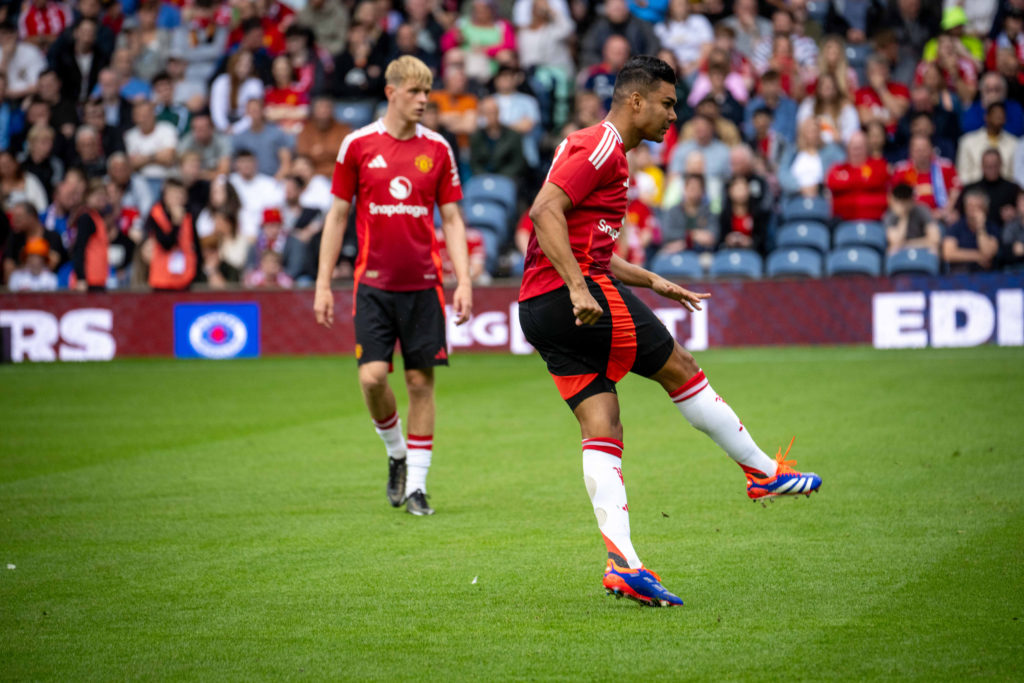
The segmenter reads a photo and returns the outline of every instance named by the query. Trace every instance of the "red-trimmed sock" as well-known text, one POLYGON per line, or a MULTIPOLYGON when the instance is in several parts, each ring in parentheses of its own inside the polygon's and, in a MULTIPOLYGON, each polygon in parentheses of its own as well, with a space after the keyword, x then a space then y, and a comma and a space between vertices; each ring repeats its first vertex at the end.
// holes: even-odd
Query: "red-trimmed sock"
POLYGON ((680 388, 668 394, 690 424, 706 434, 748 473, 758 477, 774 476, 777 469, 776 462, 759 448, 732 409, 711 387, 703 371, 699 372, 680 388))
POLYGON ((373 418, 373 421, 376 431, 384 443, 389 457, 400 460, 406 458, 406 443, 402 434, 402 424, 397 411, 387 418, 379 421, 373 418))
POLYGON ((419 490, 426 494, 426 478, 431 463, 433 440, 433 435, 417 435, 409 434, 408 439, 407 462, 406 497, 419 490))
POLYGON ((611 438, 591 438, 582 440, 584 478, 588 494, 591 500, 600 530, 607 546, 608 555, 619 567, 638 568, 643 566, 631 544, 628 507, 621 466, 623 447, 622 442, 611 438))

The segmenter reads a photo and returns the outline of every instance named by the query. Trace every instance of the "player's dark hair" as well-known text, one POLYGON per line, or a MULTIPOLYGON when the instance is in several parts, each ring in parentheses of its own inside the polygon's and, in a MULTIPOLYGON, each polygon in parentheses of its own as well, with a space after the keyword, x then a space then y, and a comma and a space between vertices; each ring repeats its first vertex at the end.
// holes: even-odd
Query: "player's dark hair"
POLYGON ((263 25, 262 20, 258 17, 248 17, 239 24, 243 34, 245 34, 258 29, 263 31, 263 25))
POLYGON ((912 199, 913 195, 913 188, 908 183, 899 183, 893 187, 892 192, 894 198, 901 201, 906 201, 912 199))
POLYGON ((691 180, 699 181, 703 192, 706 186, 705 176, 699 173, 684 173, 684 183, 691 180))
POLYGON ((1005 115, 1006 111, 1006 106, 1004 102, 998 101, 989 104, 986 109, 986 115, 990 114, 994 109, 1001 109, 1005 115))
POLYGON ((676 82, 676 75, 672 68, 665 62, 659 58, 645 55, 630 58, 617 75, 614 87, 613 101, 617 103, 624 102, 632 92, 638 92, 646 96, 652 90, 658 87, 659 83, 663 81, 674 86, 676 82))
POLYGON ((1001 162, 1002 161, 1002 157, 1001 153, 998 148, 990 147, 984 151, 982 155, 983 160, 986 156, 993 155, 1001 162))

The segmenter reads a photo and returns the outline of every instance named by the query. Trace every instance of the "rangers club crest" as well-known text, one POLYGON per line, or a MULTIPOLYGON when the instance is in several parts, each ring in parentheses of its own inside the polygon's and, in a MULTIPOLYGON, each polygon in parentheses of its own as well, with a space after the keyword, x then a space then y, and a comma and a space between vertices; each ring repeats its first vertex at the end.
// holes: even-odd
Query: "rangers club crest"
POLYGON ((414 160, 415 165, 418 170, 424 173, 428 173, 433 168, 434 164, 433 159, 426 155, 419 155, 414 160))

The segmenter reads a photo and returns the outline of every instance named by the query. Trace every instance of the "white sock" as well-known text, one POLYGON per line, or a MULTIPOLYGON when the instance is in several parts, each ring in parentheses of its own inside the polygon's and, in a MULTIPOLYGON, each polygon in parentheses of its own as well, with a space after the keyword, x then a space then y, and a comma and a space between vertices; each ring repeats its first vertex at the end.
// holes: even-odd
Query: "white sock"
POLYGON ((375 430, 383 441, 386 447, 387 455, 392 458, 399 460, 406 458, 406 444, 402 434, 402 423, 396 411, 390 417, 380 421, 373 419, 375 430))
POLYGON ((408 438, 406 491, 404 495, 408 496, 417 490, 427 493, 426 478, 431 463, 433 439, 432 435, 421 436, 410 434, 408 438))
POLYGON ((628 506, 621 467, 623 442, 608 438, 592 438, 582 440, 583 452, 582 456, 585 485, 592 503, 597 521, 608 550, 608 556, 621 566, 624 561, 629 568, 638 568, 642 566, 630 540, 628 506))
POLYGON ((766 455, 756 444, 747 430, 731 408, 711 387, 702 370, 683 386, 669 394, 685 418, 696 428, 705 433, 747 472, 756 475, 774 476, 777 469, 775 460, 766 455))

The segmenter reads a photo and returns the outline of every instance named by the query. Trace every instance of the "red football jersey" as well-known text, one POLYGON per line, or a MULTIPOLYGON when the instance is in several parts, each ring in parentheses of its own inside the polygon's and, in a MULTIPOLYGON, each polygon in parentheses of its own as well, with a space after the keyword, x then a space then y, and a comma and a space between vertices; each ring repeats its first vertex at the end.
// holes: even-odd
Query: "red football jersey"
POLYGON ((355 194, 356 225, 359 248, 354 274, 356 286, 361 282, 382 289, 396 291, 410 291, 432 288, 441 284, 441 264, 433 217, 435 204, 442 205, 462 199, 461 185, 453 153, 443 137, 422 125, 417 125, 415 137, 400 141, 387 132, 381 119, 346 136, 341 145, 333 174, 332 191, 339 198, 350 202, 355 194))
MULTIPOLYGON (((908 159, 895 165, 890 181, 890 185, 909 184, 914 190, 915 200, 933 209, 939 208, 935 190, 930 172, 918 172, 908 159)), ((936 156, 933 160, 941 173, 945 188, 942 191, 947 198, 954 192, 961 190, 961 184, 956 172, 955 166, 947 159, 936 156)))
MULTIPOLYGON (((598 273, 609 274, 609 264, 627 206, 628 166, 620 134, 609 121, 570 134, 557 148, 546 180, 565 191, 573 205, 566 213, 570 245, 584 276, 598 273)), ((530 236, 519 299, 525 300, 556 289, 566 284, 540 248, 534 231, 530 236)))
MULTIPOLYGON (((855 92, 855 106, 869 108, 876 117, 885 122, 887 132, 891 135, 895 132, 898 122, 884 105, 880 97, 873 88, 865 86, 855 92)), ((887 88, 890 94, 910 101, 910 92, 906 86, 897 82, 887 83, 887 88)))
POLYGON ((57 36, 71 23, 72 13, 66 4, 55 2, 48 2, 45 7, 41 10, 31 3, 26 2, 18 21, 20 38, 25 39, 40 36, 57 36))

